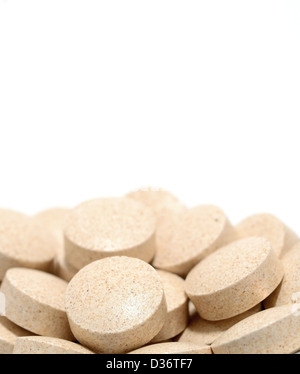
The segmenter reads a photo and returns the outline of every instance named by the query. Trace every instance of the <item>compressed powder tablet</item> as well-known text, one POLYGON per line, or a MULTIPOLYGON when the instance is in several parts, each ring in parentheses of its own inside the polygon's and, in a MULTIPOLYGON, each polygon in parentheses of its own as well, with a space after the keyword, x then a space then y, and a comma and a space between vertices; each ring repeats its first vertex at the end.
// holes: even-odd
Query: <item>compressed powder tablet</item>
POLYGON ((34 336, 30 337, 23 337, 17 339, 14 347, 13 354, 93 354, 93 352, 82 346, 76 343, 61 339, 49 337, 39 336, 34 336))
POLYGON ((66 294, 66 309, 72 331, 79 342, 83 345, 98 353, 124 353, 144 345, 157 335, 165 323, 167 311, 166 302, 162 283, 157 273, 153 267, 139 259, 122 256, 115 256, 106 258, 92 263, 80 270, 69 283, 66 294))
POLYGON ((264 302, 264 307, 268 308, 292 303, 298 300, 294 300, 294 297, 300 297, 300 241, 297 244, 293 246, 291 250, 283 256, 282 261, 283 266, 284 270, 284 276, 282 281, 276 289, 264 302))
POLYGON ((20 213, 8 210, 0 209, 0 281, 2 280, 7 269, 18 266, 44 270, 50 270, 55 254, 56 241, 49 231, 36 223, 34 219, 20 213))
POLYGON ((51 208, 40 212, 35 215, 35 219, 43 226, 47 228, 49 230, 56 236, 58 242, 59 241, 63 246, 63 232, 70 209, 61 207, 56 207, 58 208, 51 208))
POLYGON ((154 215, 150 209, 144 205, 130 198, 109 198, 105 199, 98 199, 85 202, 76 207, 70 214, 68 220, 65 230, 65 248, 67 261, 73 266, 78 269, 96 260, 106 257, 118 255, 122 255, 139 258, 147 262, 151 261, 154 255, 155 249, 155 240, 156 220, 154 215))
POLYGON ((57 240, 56 255, 54 259, 53 269, 53 273, 59 277, 69 282, 76 273, 77 269, 67 262, 65 255, 64 244, 64 240, 63 233, 68 216, 70 212, 70 209, 64 208, 54 208, 45 210, 38 213, 35 218, 39 223, 50 230, 57 240))
POLYGON ((160 247, 164 248, 165 246, 169 244, 171 236, 172 236, 173 228, 181 214, 187 211, 186 207, 179 199, 169 192, 161 189, 154 189, 150 187, 146 189, 142 189, 129 193, 127 196, 136 200, 144 204, 150 208, 155 215, 157 220, 156 239, 156 245, 157 251, 160 251, 160 247))
POLYGON ((169 225, 170 234, 164 233, 164 238, 157 247, 157 251, 152 264, 157 268, 165 270, 184 276, 190 271, 192 267, 215 250, 227 242, 227 240, 232 231, 232 227, 222 210, 214 206, 208 206, 198 206, 178 215, 173 224, 169 225))
POLYGON ((27 336, 31 335, 31 333, 14 324, 6 318, 0 316, 0 354, 12 354, 15 343, 17 339, 17 337, 23 336, 27 336))
POLYGON ((257 214, 248 217, 235 226, 235 235, 236 239, 240 239, 252 236, 257 236, 264 237, 270 241, 272 247, 276 253, 279 258, 286 252, 299 240, 294 232, 287 227, 277 218, 273 215, 269 214, 257 214))
POLYGON ((150 345, 146 346, 130 352, 130 354, 211 354, 211 350, 209 346, 202 345, 202 346, 195 345, 190 343, 171 342, 169 343, 162 343, 150 345))
POLYGON ((292 304, 268 309, 248 317, 232 327, 215 340, 212 346, 213 353, 218 354, 288 354, 297 352, 300 348, 300 304, 292 304))
POLYGON ((67 286, 67 282, 53 275, 41 271, 22 268, 13 268, 8 270, 1 285, 0 291, 5 295, 5 314, 8 319, 20 326, 36 334, 70 340, 74 339, 70 329, 65 309, 65 294, 67 286))
POLYGON ((188 323, 188 299, 185 293, 184 288, 184 280, 178 276, 174 274, 163 271, 157 271, 158 274, 162 282, 166 299, 167 307, 167 315, 166 320, 163 327, 159 333, 152 339, 152 342, 161 342, 166 340, 172 338, 180 333, 184 330, 188 323))
POLYGON ((248 310, 259 303, 272 293, 283 278, 283 269, 281 264, 270 244, 265 238, 251 237, 234 242, 220 249, 199 263, 188 275, 185 282, 185 289, 189 297, 194 304, 200 316, 205 319, 215 321, 230 318, 242 313, 248 310))
POLYGON ((207 321, 196 315, 193 319, 189 325, 181 335, 178 340, 180 342, 187 342, 200 345, 211 345, 221 334, 240 321, 248 317, 253 314, 260 312, 262 308, 260 303, 258 305, 243 313, 231 318, 225 320, 217 321, 207 321))
MULTIPOLYGON (((180 213, 171 213, 162 221, 161 221, 157 228, 156 233, 156 257, 153 262, 153 265, 158 268, 163 265, 165 259, 164 255, 170 253, 166 249, 170 247, 170 243, 172 243, 172 239, 174 232, 179 224, 182 214, 180 213)), ((180 272, 180 271, 174 271, 184 278, 185 274, 186 276, 185 271, 180 272)), ((171 255, 171 250, 170 252, 171 255)))
POLYGON ((157 220, 158 226, 162 223, 170 217, 168 216, 178 213, 180 213, 186 210, 186 208, 183 203, 179 201, 179 199, 169 192, 161 189, 156 189, 150 187, 134 191, 127 194, 127 197, 131 198, 140 202, 144 204, 150 208, 156 216, 157 220))

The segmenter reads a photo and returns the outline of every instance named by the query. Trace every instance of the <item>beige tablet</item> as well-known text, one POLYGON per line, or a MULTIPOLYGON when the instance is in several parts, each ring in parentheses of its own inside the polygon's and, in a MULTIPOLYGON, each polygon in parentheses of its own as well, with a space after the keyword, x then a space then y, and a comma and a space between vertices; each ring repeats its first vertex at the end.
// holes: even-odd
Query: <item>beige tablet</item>
POLYGON ((39 223, 52 232, 55 236, 57 240, 56 254, 54 259, 53 268, 53 273, 59 277, 69 282, 76 273, 77 269, 67 262, 65 255, 64 244, 64 240, 63 233, 68 216, 71 210, 67 208, 50 208, 52 209, 45 210, 38 213, 35 218, 39 223))
POLYGON ((13 349, 17 338, 21 336, 26 336, 33 335, 28 331, 27 331, 16 325, 7 319, 6 317, 0 316, 0 354, 11 354, 13 353, 13 349))
POLYGON ((17 212, 8 210, 0 209, 0 281, 2 280, 7 269, 18 266, 43 270, 50 270, 52 265, 55 254, 55 249, 57 245, 56 239, 50 232, 40 225, 32 218, 17 212))
POLYGON ((169 192, 162 189, 157 188, 147 187, 148 188, 141 189, 128 193, 127 196, 146 205, 152 210, 155 215, 157 219, 158 227, 166 219, 171 215, 185 211, 187 209, 184 205, 179 199, 169 192))
POLYGON ((214 206, 205 206, 196 207, 188 210, 175 217, 174 221, 165 227, 163 233, 159 233, 162 237, 159 243, 155 257, 152 264, 157 268, 169 271, 177 274, 181 276, 186 276, 193 266, 210 254, 225 243, 226 243, 229 235, 232 231, 232 227, 222 210, 214 206))
POLYGON ((295 301, 300 302, 300 242, 292 247, 292 249, 285 254, 282 259, 283 269, 284 267, 284 276, 282 281, 276 289, 264 302, 264 307, 267 308, 288 304, 295 302, 295 301))
POLYGON ((221 334, 240 321, 248 317, 253 314, 260 312, 262 308, 260 303, 258 305, 243 313, 231 318, 225 320, 217 321, 209 321, 205 320, 198 316, 194 316, 190 324, 189 325, 180 336, 178 340, 180 342, 187 342, 200 345, 211 345, 221 334))
POLYGON ((220 249, 199 263, 187 276, 185 289, 189 297, 194 304, 200 316, 205 319, 213 321, 221 320, 231 318, 248 310, 262 301, 273 292, 283 278, 283 269, 281 264, 270 244, 265 238, 253 237, 234 242, 220 249))
POLYGON ((163 286, 158 274, 153 267, 140 259, 114 256, 91 263, 76 274, 69 284, 66 294, 66 308, 72 331, 79 342, 83 345, 98 353, 125 353, 146 344, 157 335, 162 328, 166 320, 167 310, 163 286))
POLYGON ((154 215, 150 209, 141 203, 129 198, 108 198, 92 200, 83 203, 78 206, 70 213, 65 230, 65 246, 67 262, 77 269, 79 269, 88 264, 99 259, 118 255, 122 255, 139 258, 147 262, 151 261, 155 252, 155 241, 156 219, 154 215))
POLYGON ((167 305, 167 313, 166 320, 162 329, 152 340, 153 343, 165 341, 172 338, 180 333, 184 330, 188 323, 188 299, 185 293, 184 288, 184 280, 178 276, 174 274, 163 271, 158 270, 157 272, 162 282, 166 299, 167 305))
POLYGON ((13 350, 13 354, 93 354, 93 352, 82 346, 76 343, 71 342, 66 340, 56 338, 41 336, 33 336, 31 337, 23 337, 17 339, 13 350))
POLYGON ((55 235, 57 240, 63 245, 63 232, 70 209, 62 207, 55 207, 38 212, 34 217, 37 221, 41 225, 46 228, 50 231, 55 235))
POLYGON ((53 275, 41 271, 22 268, 13 268, 8 270, 1 285, 0 291, 5 295, 5 312, 7 318, 16 324, 36 334, 70 340, 74 339, 73 335, 71 332, 65 309, 65 292, 68 284, 63 280, 53 275))
POLYGON ((285 354, 298 352, 300 348, 300 304, 292 304, 268 309, 248 317, 232 327, 215 340, 212 346, 213 353, 218 354, 285 354))
POLYGON ((162 343, 150 345, 140 348, 129 353, 131 354, 211 354, 211 350, 209 346, 204 345, 200 346, 189 343, 171 342, 167 343, 162 343))
POLYGON ((250 216, 245 219, 238 224, 235 228, 235 233, 236 239, 240 239, 252 236, 259 236, 264 237, 270 241, 272 247, 276 253, 279 258, 285 253, 299 240, 296 234, 286 226, 276 217, 273 215, 264 213, 250 216))

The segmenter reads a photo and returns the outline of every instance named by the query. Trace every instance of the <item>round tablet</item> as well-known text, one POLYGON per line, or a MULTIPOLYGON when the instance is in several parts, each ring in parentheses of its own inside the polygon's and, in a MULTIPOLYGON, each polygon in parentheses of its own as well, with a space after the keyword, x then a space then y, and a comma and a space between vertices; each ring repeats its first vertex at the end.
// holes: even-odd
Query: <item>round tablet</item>
POLYGON ((181 214, 187 211, 187 209, 185 205, 179 201, 179 199, 169 192, 161 189, 157 189, 150 187, 131 192, 127 196, 136 200, 144 204, 150 208, 155 215, 157 220, 156 239, 156 245, 157 251, 160 251, 160 247, 164 247, 169 244, 172 234, 174 226, 181 214))
POLYGON ((240 321, 252 315, 261 311, 261 304, 258 305, 243 313, 234 317, 225 320, 217 321, 207 321, 196 315, 191 322, 181 335, 178 340, 180 342, 187 342, 199 345, 211 345, 221 334, 240 321))
POLYGON ((53 259, 55 255, 55 247, 57 243, 53 235, 41 226, 32 218, 14 211, 0 209, 0 281, 2 280, 7 269, 18 266, 44 270, 49 270, 51 267, 53 259))
POLYGON ((78 269, 96 260, 106 257, 122 255, 139 258, 147 262, 151 261, 154 255, 155 249, 155 240, 156 220, 154 215, 150 209, 142 204, 129 198, 109 198, 105 199, 98 199, 85 202, 77 207, 70 213, 65 230, 65 248, 67 261, 73 266, 78 269))
POLYGON ((70 214, 70 209, 62 207, 59 207, 55 208, 51 208, 40 212, 35 215, 35 219, 43 226, 45 227, 53 233, 62 246, 63 246, 63 232, 67 219, 69 212, 70 214))
POLYGON ((13 354, 93 354, 93 352, 82 346, 76 343, 61 339, 41 336, 32 336, 30 337, 22 337, 17 339, 13 350, 13 354))
POLYGON ((167 306, 167 315, 166 320, 163 327, 159 333, 152 339, 152 343, 164 341, 174 337, 180 333, 184 330, 188 323, 188 299, 185 293, 184 288, 184 280, 178 276, 174 274, 163 271, 157 271, 164 288, 167 306))
POLYGON ((232 230, 232 227, 222 210, 214 206, 208 206, 200 206, 190 209, 176 217, 173 223, 169 225, 169 234, 165 230, 163 234, 165 238, 160 243, 157 247, 157 251, 152 264, 157 268, 165 270, 184 276, 189 272, 192 267, 215 250, 224 244, 232 230))
POLYGON ((53 273, 59 277, 69 282, 76 273, 77 269, 67 262, 65 255, 64 244, 64 238, 63 233, 68 216, 70 212, 70 209, 64 208, 52 208, 38 213, 35 218, 39 223, 51 231, 53 235, 55 235, 57 241, 56 254, 54 259, 53 268, 53 273))
POLYGON ((186 210, 186 208, 183 203, 180 202, 179 199, 169 192, 162 189, 157 189, 149 187, 148 188, 140 189, 129 193, 126 196, 140 202, 147 206, 152 210, 156 217, 159 226, 161 222, 168 218, 169 214, 180 213, 186 210))
POLYGON ((162 343, 150 345, 140 348, 129 353, 131 354, 211 354, 211 350, 209 346, 200 346, 189 343, 170 342, 168 343, 162 343))
POLYGON ((22 268, 13 268, 8 270, 1 285, 0 291, 5 295, 5 314, 8 319, 20 326, 36 334, 65 339, 70 340, 74 338, 71 332, 65 310, 64 301, 67 282, 53 275, 41 271, 22 268))
POLYGON ((242 313, 248 310, 262 301, 276 288, 282 279, 283 275, 283 269, 281 264, 270 244, 265 238, 253 237, 234 242, 220 249, 199 263, 188 275, 185 282, 185 289, 189 297, 194 304, 200 316, 205 319, 215 321, 230 318, 242 313))
POLYGON ((154 268, 140 259, 116 256, 107 258, 91 263, 79 271, 69 283, 66 294, 66 308, 72 331, 79 342, 94 351, 100 353, 124 353, 148 343, 162 328, 166 318, 167 309, 162 282, 154 268))
POLYGON ((285 354, 297 352, 300 348, 300 304, 292 304, 268 309, 253 315, 241 321, 232 327, 215 340, 212 346, 213 353, 218 354, 285 354))
POLYGON ((26 336, 31 335, 31 333, 14 324, 6 318, 0 316, 0 354, 12 354, 13 350, 17 337, 22 336, 26 336))
POLYGON ((279 258, 287 251, 299 240, 296 235, 277 218, 270 214, 257 214, 249 217, 240 222, 235 228, 235 233, 236 239, 240 239, 252 236, 264 237, 270 241, 272 247, 276 253, 279 258))
POLYGON ((300 293, 300 242, 292 247, 292 249, 285 254, 282 259, 282 262, 284 270, 284 275, 283 279, 281 283, 276 289, 264 302, 264 307, 268 308, 292 303, 294 294, 300 293))

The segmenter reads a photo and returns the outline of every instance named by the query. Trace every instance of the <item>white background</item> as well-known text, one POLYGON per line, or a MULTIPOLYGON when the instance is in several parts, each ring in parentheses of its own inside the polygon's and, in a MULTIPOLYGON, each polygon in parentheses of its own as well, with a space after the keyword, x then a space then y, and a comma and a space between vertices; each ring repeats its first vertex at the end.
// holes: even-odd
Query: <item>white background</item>
POLYGON ((111 195, 121 195, 129 190, 148 185, 160 186, 172 191, 188 204, 213 203, 222 207, 234 223, 254 212, 271 211, 300 233, 299 127, 300 123, 300 1, 260 1, 120 0, 97 1, 55 0, 0 0, 0 205, 30 213, 52 206, 70 206, 89 198, 111 195))

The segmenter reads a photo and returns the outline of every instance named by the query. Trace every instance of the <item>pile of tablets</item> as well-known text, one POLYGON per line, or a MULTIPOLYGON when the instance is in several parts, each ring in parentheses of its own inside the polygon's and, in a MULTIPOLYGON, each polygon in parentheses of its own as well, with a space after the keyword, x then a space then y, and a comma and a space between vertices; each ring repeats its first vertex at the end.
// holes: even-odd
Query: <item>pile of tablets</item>
POLYGON ((251 216, 234 226, 222 210, 215 206, 204 205, 188 208, 169 192, 150 188, 131 192, 124 197, 95 199, 83 203, 72 209, 58 208, 44 211, 32 217, 9 210, 0 209, 0 353, 81 354, 126 353, 143 354, 168 353, 213 354, 232 353, 293 353, 300 350, 300 241, 295 233, 272 214, 259 214, 251 216))

